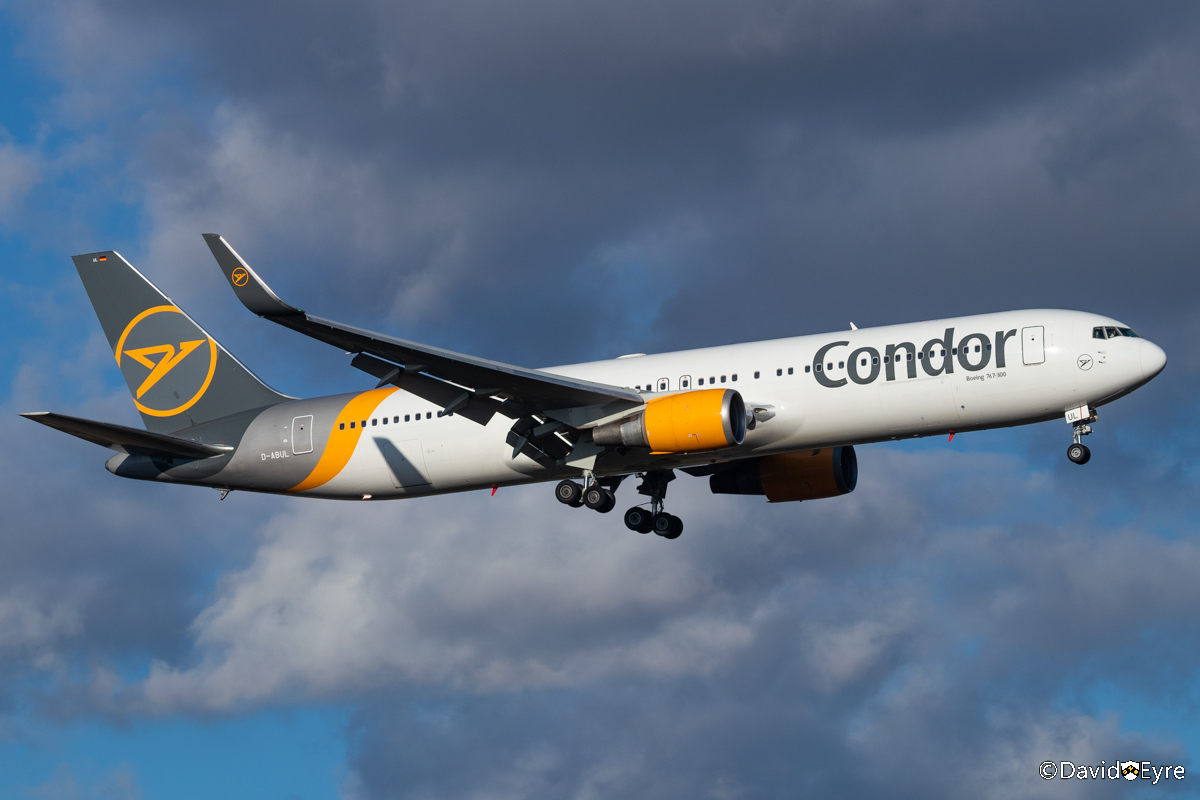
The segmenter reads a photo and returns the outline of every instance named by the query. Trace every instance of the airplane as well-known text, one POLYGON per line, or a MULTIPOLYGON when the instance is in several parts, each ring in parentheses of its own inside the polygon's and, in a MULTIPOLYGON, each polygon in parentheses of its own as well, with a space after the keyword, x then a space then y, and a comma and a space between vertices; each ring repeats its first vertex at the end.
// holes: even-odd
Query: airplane
POLYGON ((1073 430, 1067 458, 1086 464, 1091 452, 1082 442, 1102 407, 1150 381, 1166 367, 1165 351, 1113 318, 1079 311, 1030 309, 846 331, 535 369, 519 367, 379 334, 320 318, 282 301, 219 234, 203 235, 233 293, 250 312, 354 355, 349 364, 376 379, 374 389, 306 399, 283 395, 261 381, 120 255, 111 250, 72 257, 145 426, 145 430, 46 412, 22 416, 118 452, 105 463, 111 473, 126 478, 214 487, 225 497, 233 490, 336 499, 385 500, 556 481, 555 496, 563 504, 609 513, 621 483, 635 475, 642 500, 623 515, 627 528, 675 540, 684 523, 665 509, 666 490, 676 471, 708 479, 712 493, 763 496, 770 502, 804 501, 848 494, 858 485, 858 445, 1022 425, 1063 418, 1073 430))

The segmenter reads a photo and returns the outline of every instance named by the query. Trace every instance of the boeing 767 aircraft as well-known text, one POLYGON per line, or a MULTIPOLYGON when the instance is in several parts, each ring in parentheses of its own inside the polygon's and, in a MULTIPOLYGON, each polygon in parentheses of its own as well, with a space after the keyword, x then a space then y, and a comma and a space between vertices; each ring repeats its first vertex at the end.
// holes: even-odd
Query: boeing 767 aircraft
POLYGON ((647 500, 625 512, 628 528, 673 539, 682 533, 683 521, 663 509, 674 470, 708 478, 712 492, 764 496, 771 502, 811 500, 850 493, 858 480, 854 445, 1034 423, 1061 417, 1072 426, 1069 460, 1084 465, 1091 454, 1080 438, 1089 433, 1097 408, 1129 393, 1161 373, 1167 360, 1163 350, 1116 320, 1087 312, 1033 309, 847 331, 539 369, 522 368, 374 333, 310 315, 282 301, 220 235, 203 236, 238 299, 253 313, 355 355, 350 365, 378 379, 375 389, 309 399, 287 397, 264 384, 114 250, 73 257, 146 430, 44 412, 24 414, 30 419, 117 451, 105 466, 117 476, 233 490, 376 501, 555 480, 558 501, 607 513, 615 507, 617 486, 633 475, 647 500))

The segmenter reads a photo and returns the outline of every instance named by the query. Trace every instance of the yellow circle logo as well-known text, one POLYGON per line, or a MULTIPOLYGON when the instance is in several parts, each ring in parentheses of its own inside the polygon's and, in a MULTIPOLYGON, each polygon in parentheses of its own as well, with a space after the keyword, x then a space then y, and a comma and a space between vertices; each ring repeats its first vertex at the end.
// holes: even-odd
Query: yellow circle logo
MULTIPOLYGON (((191 331, 198 331, 174 305, 164 305, 146 309, 131 320, 119 338, 115 351, 115 357, 123 372, 122 357, 125 356, 150 370, 134 393, 134 401, 137 408, 148 416, 167 417, 181 413, 191 407, 204 395, 212 381, 217 362, 217 349, 215 341, 209 337, 126 349, 127 341, 132 334, 137 341, 135 331, 142 322, 155 315, 163 313, 178 313, 191 331), (171 408, 155 408, 154 405, 163 405, 182 400, 181 392, 172 390, 166 395, 172 399, 166 403, 162 403, 165 385, 160 386, 160 392, 154 394, 155 402, 144 397, 169 374, 195 353, 208 356, 207 370, 190 369, 184 370, 195 376, 196 391, 190 398, 171 408), (200 379, 201 370, 205 376, 200 379)), ((178 324, 170 327, 179 329, 178 324)))
POLYGON ((240 287, 245 286, 248 280, 248 274, 247 270, 241 267, 237 267, 232 273, 232 281, 235 286, 240 287))

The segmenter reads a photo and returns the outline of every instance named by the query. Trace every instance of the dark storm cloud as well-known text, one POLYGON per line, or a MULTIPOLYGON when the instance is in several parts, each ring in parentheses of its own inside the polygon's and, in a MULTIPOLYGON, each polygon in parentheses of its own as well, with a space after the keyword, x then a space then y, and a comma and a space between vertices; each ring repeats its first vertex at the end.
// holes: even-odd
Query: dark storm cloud
MULTIPOLYGON (((843 327, 852 312, 860 324, 1036 304, 1079 306, 1081 282, 1090 308, 1146 318, 1198 242, 1184 220, 1197 212, 1194 64, 1196 10, 1187 4, 947 4, 932 3, 666 4, 649 8, 457 3, 420 6, 239 4, 191 9, 132 3, 98 4, 96 14, 125 42, 138 30, 224 109, 209 121, 155 111, 137 120, 145 146, 135 168, 148 184, 147 210, 162 261, 204 263, 193 237, 200 220, 239 235, 242 249, 307 307, 311 299, 385 327, 528 363, 566 362, 591 356, 843 327), (569 353, 547 342, 546 331, 568 332, 569 353)), ((73 52, 67 69, 84 70, 89 54, 73 52)))

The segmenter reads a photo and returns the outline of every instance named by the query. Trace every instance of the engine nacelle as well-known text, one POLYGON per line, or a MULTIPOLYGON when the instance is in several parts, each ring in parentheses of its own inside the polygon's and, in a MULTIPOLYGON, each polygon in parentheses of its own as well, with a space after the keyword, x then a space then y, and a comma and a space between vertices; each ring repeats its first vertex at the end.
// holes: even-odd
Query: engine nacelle
POLYGON ((593 442, 606 446, 649 447, 652 452, 673 453, 718 449, 740 445, 746 434, 746 411, 744 401, 738 392, 730 389, 711 389, 685 392, 652 399, 633 416, 593 428, 593 442))
POLYGON ((765 495, 770 502, 781 502, 817 499, 847 494, 855 489, 857 481, 857 458, 852 445, 818 450, 771 455, 746 461, 726 470, 713 474, 710 478, 710 488, 713 493, 755 495, 765 495))

